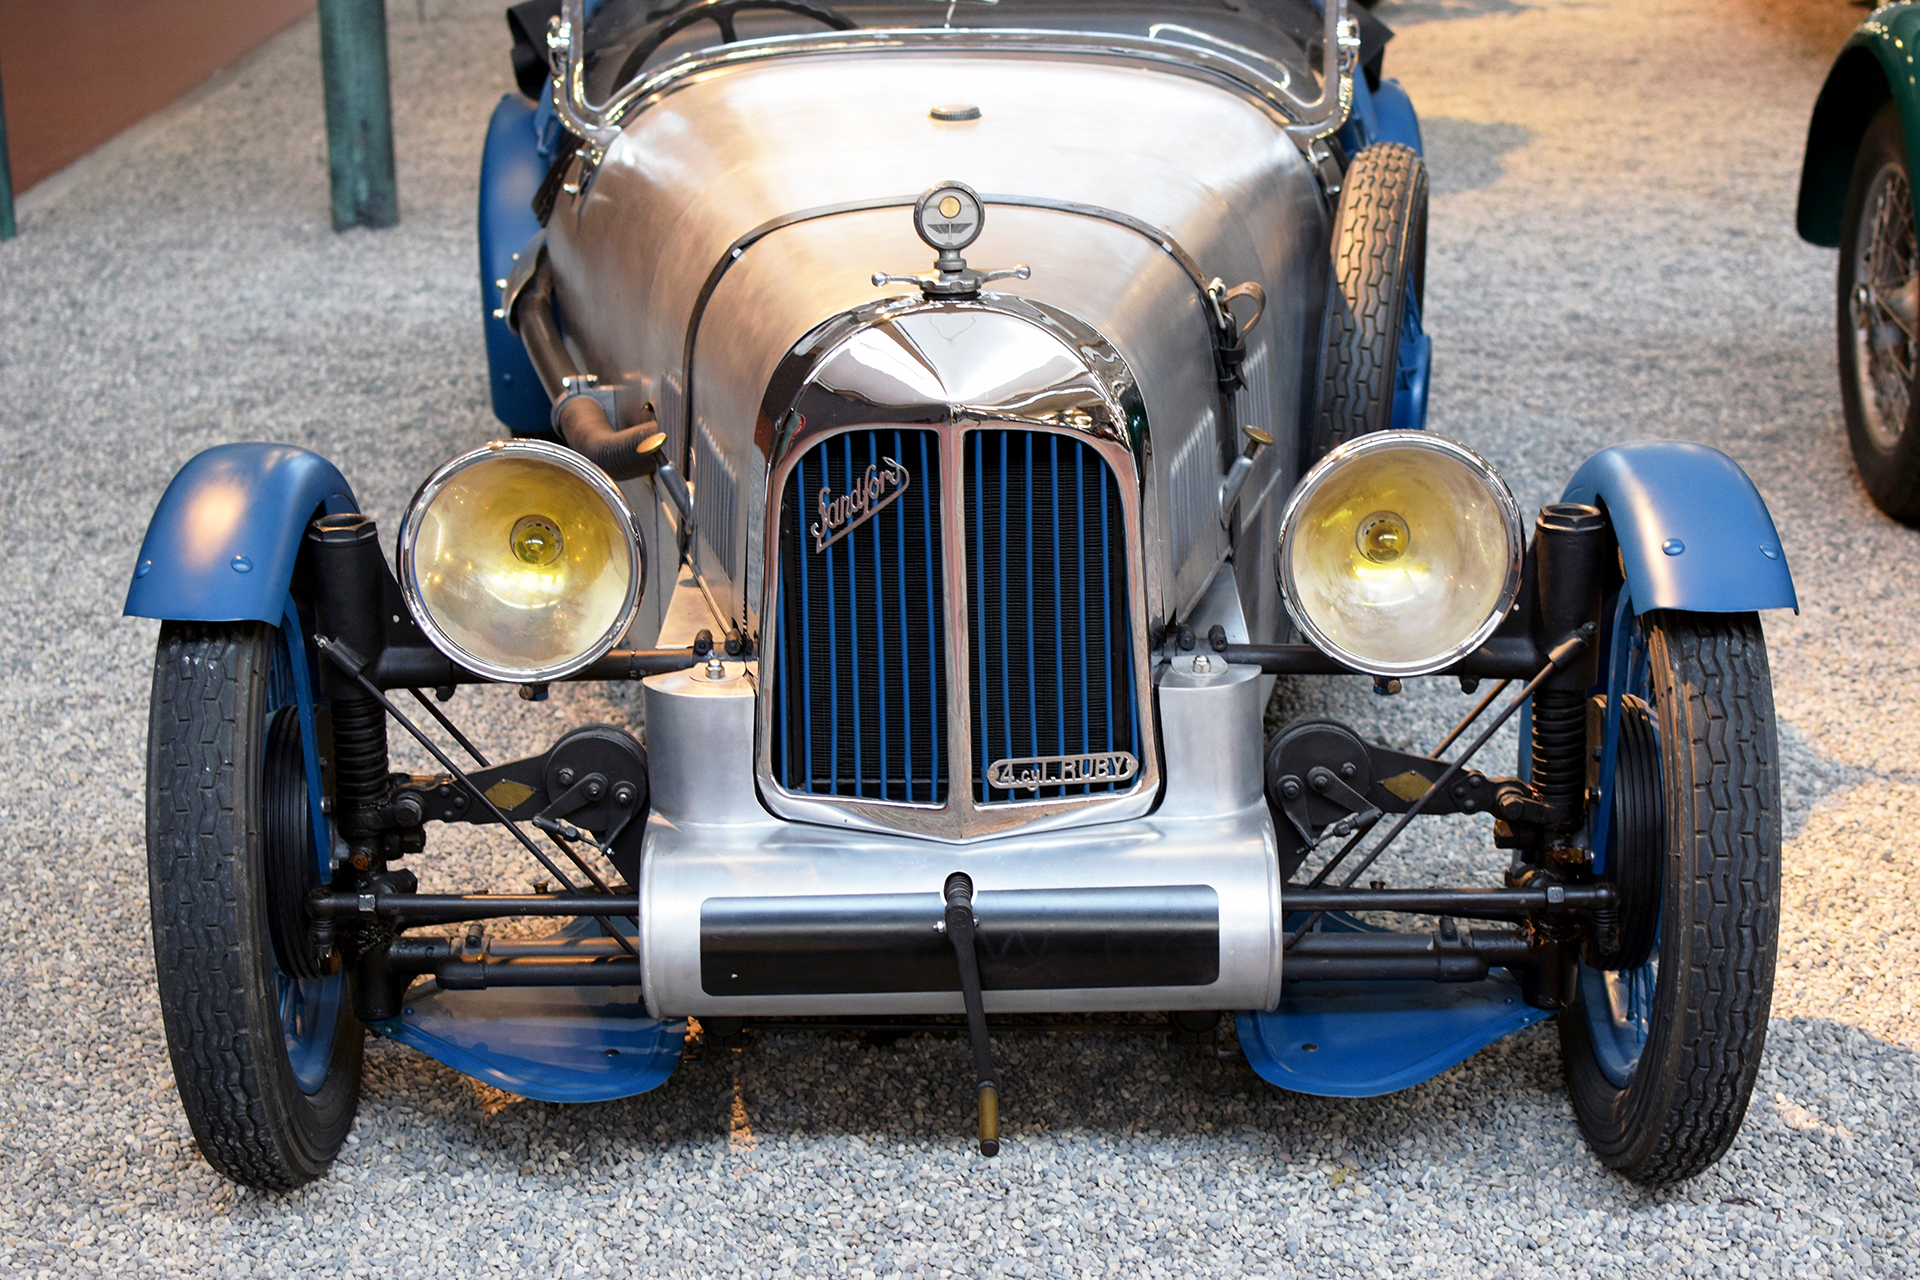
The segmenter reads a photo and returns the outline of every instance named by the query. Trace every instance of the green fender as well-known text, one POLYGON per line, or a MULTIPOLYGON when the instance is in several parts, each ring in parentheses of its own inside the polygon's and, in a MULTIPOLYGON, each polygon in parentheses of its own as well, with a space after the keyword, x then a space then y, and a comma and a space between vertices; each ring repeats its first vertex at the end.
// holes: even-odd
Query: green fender
POLYGON ((1797 209, 1797 231, 1807 242, 1830 247, 1839 245, 1843 207, 1860 140, 1873 116, 1889 98, 1896 102, 1908 148, 1909 173, 1920 174, 1920 4, 1901 3, 1879 9, 1852 34, 1834 64, 1816 102, 1809 128, 1797 209))

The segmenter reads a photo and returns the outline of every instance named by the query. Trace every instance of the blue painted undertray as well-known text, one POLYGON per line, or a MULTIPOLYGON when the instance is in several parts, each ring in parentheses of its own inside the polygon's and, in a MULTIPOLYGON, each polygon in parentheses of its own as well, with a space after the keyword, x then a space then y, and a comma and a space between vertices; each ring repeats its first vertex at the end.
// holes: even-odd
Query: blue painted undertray
POLYGON ((1279 1006, 1272 1012, 1241 1012, 1235 1016, 1240 1044, 1249 1064, 1268 1083, 1295 1092, 1334 1097, 1372 1097, 1423 1083, 1499 1039, 1554 1015, 1524 1003, 1517 983, 1500 969, 1479 982, 1446 984, 1423 981, 1307 982, 1288 984, 1279 1006))
POLYGON ((544 1102, 594 1102, 637 1095, 662 1084, 678 1066, 686 1031, 685 1020, 648 1017, 638 987, 497 988, 447 991, 428 980, 409 992, 402 1016, 373 1025, 375 1030, 497 1088, 544 1102))

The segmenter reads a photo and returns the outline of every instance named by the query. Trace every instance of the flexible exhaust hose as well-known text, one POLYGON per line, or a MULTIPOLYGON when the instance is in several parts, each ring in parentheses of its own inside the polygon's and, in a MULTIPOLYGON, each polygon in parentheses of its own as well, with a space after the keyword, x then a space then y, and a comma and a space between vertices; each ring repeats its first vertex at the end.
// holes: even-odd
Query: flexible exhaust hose
POLYGON ((507 317, 508 323, 520 336, 548 395, 557 400, 565 391, 564 379, 582 374, 563 343, 553 317, 553 293, 550 267, 541 248, 542 257, 527 283, 513 303, 513 310, 507 317))
POLYGON ((563 343, 553 317, 551 269, 543 259, 516 302, 512 319, 549 394, 556 396, 555 427, 567 445, 598 466, 616 481, 638 478, 653 473, 662 457, 658 447, 641 454, 640 446, 659 434, 657 424, 651 421, 624 428, 615 427, 605 408, 595 396, 568 389, 566 380, 583 376, 563 343))

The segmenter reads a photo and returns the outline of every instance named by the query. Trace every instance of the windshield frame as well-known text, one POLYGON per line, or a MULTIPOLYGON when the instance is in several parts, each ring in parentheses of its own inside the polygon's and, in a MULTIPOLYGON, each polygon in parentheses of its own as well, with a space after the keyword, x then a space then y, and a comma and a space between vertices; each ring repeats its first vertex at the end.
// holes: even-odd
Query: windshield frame
POLYGON ((1350 112, 1359 44, 1358 24, 1346 15, 1346 0, 1326 2, 1320 82, 1312 99, 1293 92, 1291 72, 1276 59, 1172 21, 1152 25, 1147 36, 1030 28, 895 27, 814 32, 747 39, 690 52, 640 74, 598 104, 586 100, 584 43, 575 34, 585 32, 584 0, 563 0, 562 12, 548 32, 552 95, 561 124, 580 139, 587 164, 597 166, 631 117, 703 74, 784 58, 856 56, 875 51, 915 54, 1018 55, 1147 63, 1158 69, 1213 82, 1241 94, 1273 115, 1305 150, 1343 126, 1350 112))

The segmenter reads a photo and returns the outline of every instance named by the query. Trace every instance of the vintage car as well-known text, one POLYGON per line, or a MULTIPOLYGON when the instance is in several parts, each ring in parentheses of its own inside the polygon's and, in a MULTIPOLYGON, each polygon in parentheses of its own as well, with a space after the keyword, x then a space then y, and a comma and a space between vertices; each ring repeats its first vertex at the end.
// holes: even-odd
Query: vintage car
POLYGON ((1424 428, 1430 348, 1420 323, 1428 187, 1413 107, 1381 69, 1383 26, 1308 0, 954 0, 713 0, 656 12, 643 0, 517 7, 521 85, 492 118, 479 194, 482 288, 494 408, 510 432, 428 475, 399 521, 392 566, 345 476, 309 450, 229 443, 193 457, 162 496, 136 564, 126 611, 160 621, 150 735, 149 833, 156 972, 179 1093, 207 1160, 240 1183, 283 1188, 320 1175, 348 1133, 369 1029, 519 1096, 562 1102, 638 1095, 674 1072, 690 1029, 736 1038, 754 1019, 964 1034, 980 1151, 992 1156, 1020 1096, 995 1074, 989 1016, 1155 1012, 1286 1090, 1365 1097, 1408 1087, 1557 1012, 1574 1112, 1602 1161, 1651 1184, 1689 1177, 1723 1154, 1742 1120, 1767 1026, 1776 941, 1780 831, 1773 706, 1758 611, 1796 603, 1778 536, 1754 485, 1726 455, 1674 441, 1602 449, 1529 524, 1492 465, 1424 428), (565 680, 640 682, 645 724, 578 724, 537 757, 491 762, 442 706, 467 684, 505 682, 535 701, 565 680), (1398 749, 1324 716, 1263 728, 1277 679, 1490 684, 1429 753, 1398 749), (530 858, 533 892, 424 893, 412 871, 445 823, 488 824, 530 858), (1485 883, 1388 885, 1381 856, 1423 816, 1466 814, 1491 828, 1485 883), (391 771, 396 732, 439 762, 429 776, 391 771), (1522 745, 1511 777, 1480 753, 1511 722, 1522 745))
POLYGON ((1913 145, 1920 142, 1920 88, 1915 87, 1912 52, 1920 35, 1920 4, 1890 4, 1876 10, 1848 39, 1817 99, 1808 132, 1797 210, 1798 234, 1813 244, 1838 248, 1836 330, 1842 402, 1848 438, 1859 475, 1872 501, 1891 517, 1920 524, 1920 430, 1914 427, 1915 361, 1920 358, 1920 250, 1916 249, 1913 145))

